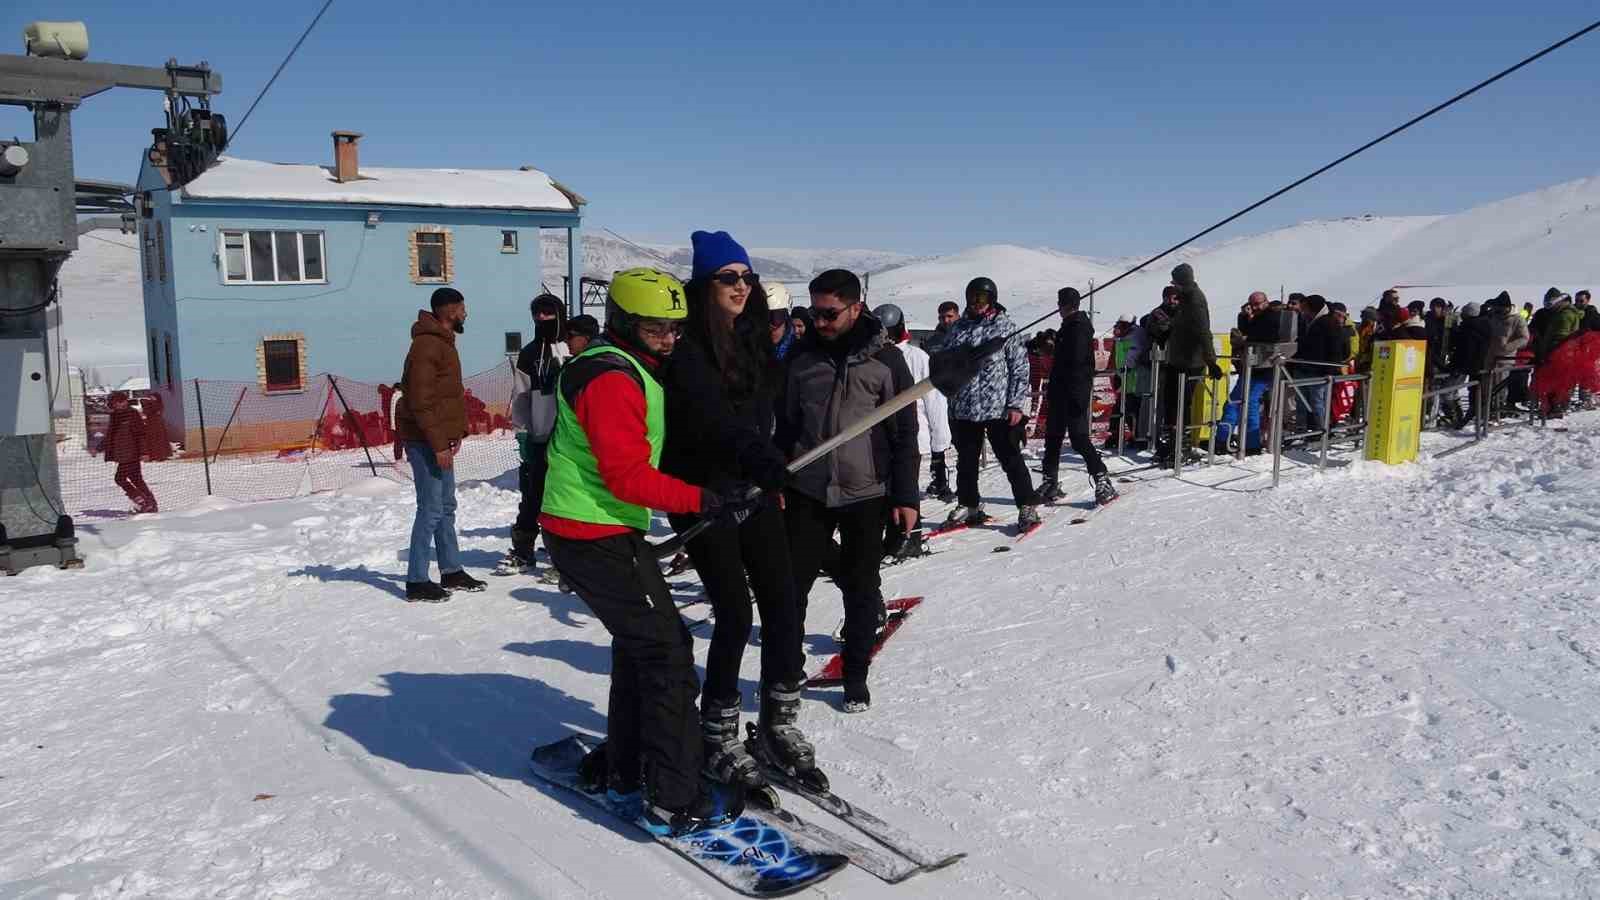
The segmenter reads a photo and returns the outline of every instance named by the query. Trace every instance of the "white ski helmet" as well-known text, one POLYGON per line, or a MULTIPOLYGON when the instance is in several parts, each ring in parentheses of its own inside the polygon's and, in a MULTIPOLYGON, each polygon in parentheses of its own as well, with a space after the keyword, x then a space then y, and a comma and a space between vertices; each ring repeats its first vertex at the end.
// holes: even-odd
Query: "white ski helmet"
POLYGON ((790 292, 783 284, 775 281, 771 282, 765 282, 761 283, 767 298, 767 307, 769 311, 788 311, 792 304, 790 292))

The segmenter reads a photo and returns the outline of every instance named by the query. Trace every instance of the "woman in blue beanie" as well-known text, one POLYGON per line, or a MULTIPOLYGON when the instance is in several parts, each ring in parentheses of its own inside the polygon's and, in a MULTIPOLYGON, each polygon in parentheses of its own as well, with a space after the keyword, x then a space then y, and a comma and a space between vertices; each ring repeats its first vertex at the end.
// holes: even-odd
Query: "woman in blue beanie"
MULTIPOLYGON (((758 759, 824 789, 828 780, 816 769, 814 749, 797 726, 803 669, 802 628, 795 598, 787 535, 776 497, 787 477, 785 459, 772 442, 776 382, 767 295, 745 249, 725 232, 693 232, 693 272, 685 287, 688 312, 686 328, 665 375, 667 429, 661 470, 709 490, 731 490, 746 482, 768 491, 766 499, 742 524, 716 524, 687 544, 689 556, 701 578, 716 617, 700 704, 706 769, 714 778, 753 790, 756 802, 777 802, 758 759), (749 743, 741 740, 739 672, 752 625, 752 590, 762 618, 760 720, 749 743)), ((679 533, 696 523, 696 517, 674 515, 669 520, 679 533)))

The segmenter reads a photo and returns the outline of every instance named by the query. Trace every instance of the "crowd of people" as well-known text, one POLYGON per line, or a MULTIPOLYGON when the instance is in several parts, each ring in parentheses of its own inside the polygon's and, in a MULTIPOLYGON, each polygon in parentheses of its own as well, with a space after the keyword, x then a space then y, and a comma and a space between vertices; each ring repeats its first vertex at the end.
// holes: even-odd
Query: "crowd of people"
MULTIPOLYGON (((1600 339, 1584 337, 1600 331, 1600 313, 1586 289, 1569 296, 1555 287, 1546 292, 1541 309, 1528 302, 1519 309, 1506 291, 1485 301, 1456 304, 1442 297, 1403 303, 1398 289, 1390 289, 1353 319, 1345 305, 1316 294, 1292 293, 1278 301, 1259 291, 1249 294, 1230 330, 1230 357, 1217 360, 1205 296, 1195 283, 1191 267, 1178 266, 1157 307, 1143 317, 1123 316, 1113 325, 1110 377, 1116 396, 1104 447, 1154 448, 1157 466, 1173 465, 1172 431, 1178 402, 1191 409, 1195 392, 1205 381, 1225 378, 1222 362, 1236 375, 1251 367, 1247 398, 1244 378, 1235 376, 1216 428, 1217 446, 1234 451, 1242 440, 1247 456, 1262 453, 1265 399, 1272 383, 1271 353, 1251 353, 1248 346, 1289 344, 1286 372, 1293 379, 1321 378, 1331 374, 1371 374, 1375 343, 1389 339, 1425 342, 1425 381, 1436 393, 1425 413, 1441 427, 1460 429, 1477 420, 1481 398, 1489 397, 1494 411, 1537 412, 1554 419, 1565 414, 1575 387, 1581 403, 1590 403, 1600 339), (1177 393, 1178 375, 1186 376, 1183 397, 1177 393), (1144 409, 1153 394, 1161 409, 1144 409)), ((1363 400, 1358 380, 1334 386, 1301 384, 1283 411, 1287 434, 1311 432, 1344 423, 1357 413, 1363 400)), ((1063 353, 1063 330, 1038 332, 1027 344, 1034 393, 1049 393, 1055 358, 1063 353)), ((1092 459, 1076 440, 1073 448, 1088 461, 1092 459)), ((1047 443, 1045 464, 1056 455, 1047 443)))
MULTIPOLYGON (((519 430, 521 503, 511 530, 510 571, 538 573, 535 544, 541 537, 556 576, 583 600, 613 638, 607 739, 581 766, 583 784, 658 834, 681 833, 737 815, 747 795, 761 796, 773 771, 825 789, 816 749, 798 726, 808 600, 820 572, 830 576, 843 597, 843 710, 868 710, 871 649, 885 617, 879 567, 916 549, 924 496, 955 502, 943 528, 984 522, 978 471, 985 444, 1009 482, 1020 531, 1038 520, 1038 507, 1067 495, 1058 482, 1064 441, 1082 458, 1097 504, 1115 501, 1117 492, 1088 430, 1096 365, 1094 326, 1070 286, 1057 294, 1058 327, 1025 344, 990 277, 973 278, 962 299, 939 304, 937 329, 917 346, 897 305, 867 309, 859 277, 843 268, 822 272, 808 284, 809 305, 794 307, 784 286, 762 281, 745 249, 727 233, 696 231, 689 280, 647 267, 618 272, 609 284, 604 322, 567 315, 560 299, 544 294, 533 301, 534 338, 518 357, 519 387, 511 415, 519 430), (665 514, 700 578, 715 620, 703 681, 696 676, 691 641, 647 535, 655 512, 665 514), (761 614, 759 714, 743 732, 739 675, 755 609, 761 614), (1045 423, 1042 477, 1036 486, 1021 451, 1030 407, 1045 423), (920 394, 909 389, 956 356, 972 376, 920 394), (919 486, 923 455, 929 457, 930 485, 919 486), (945 453, 956 451, 953 489, 945 453)), ((1166 426, 1201 383, 1226 378, 1222 366, 1263 365, 1245 345, 1294 343, 1288 366, 1295 375, 1370 369, 1374 342, 1403 338, 1427 343, 1429 374, 1443 378, 1474 374, 1527 348, 1541 373, 1564 353, 1587 353, 1591 373, 1599 345, 1572 342, 1600 326, 1586 291, 1571 299, 1553 290, 1543 310, 1524 319, 1506 295, 1456 309, 1443 298, 1404 306, 1393 290, 1352 322, 1345 307, 1318 295, 1249 296, 1233 325, 1233 359, 1217 358, 1207 298, 1190 264, 1175 267, 1158 306, 1142 318, 1123 317, 1114 325, 1116 372, 1124 396, 1112 428, 1129 430, 1167 464, 1185 449, 1166 426), (1150 386, 1160 409, 1142 410, 1150 386)), ((465 297, 441 287, 414 324, 395 418, 418 493, 406 586, 407 600, 437 602, 486 585, 463 570, 455 539, 453 457, 467 431, 455 338, 467 321, 465 297), (441 580, 428 578, 436 557, 441 580)), ((1270 379, 1261 373, 1243 399, 1241 378, 1218 429, 1220 438, 1260 450, 1261 399, 1270 379)), ((1299 392, 1297 415, 1312 426, 1348 412, 1354 402, 1313 388, 1299 392)), ((1534 375, 1534 397, 1555 415, 1564 401, 1555 382, 1534 375)))
MULTIPOLYGON (((771 770, 825 788, 815 749, 798 725, 807 601, 820 572, 829 575, 843 596, 843 710, 868 710, 871 650, 885 617, 879 567, 919 546, 923 496, 956 500, 952 523, 986 520, 978 491, 980 447, 986 442, 1008 475, 1022 528, 1038 517, 1037 505, 1062 497, 1053 465, 1036 487, 1020 452, 1030 383, 1027 354, 992 279, 973 279, 961 304, 941 304, 937 331, 918 347, 902 310, 890 303, 868 310, 859 277, 843 268, 822 272, 808 284, 809 305, 792 307, 786 288, 760 280, 745 249, 726 232, 694 232, 692 274, 686 283, 653 268, 629 269, 610 280, 604 325, 567 321, 560 301, 547 295, 533 300, 534 337, 517 360, 520 381, 511 416, 519 429, 521 503, 511 530, 510 570, 536 574, 535 542, 541 538, 555 574, 584 601, 613 637, 608 739, 583 765, 584 779, 660 833, 683 832, 737 813, 747 792, 765 790, 771 770), (696 676, 690 639, 646 534, 654 513, 664 513, 685 544, 716 618, 702 683, 696 676), (957 391, 907 392, 929 376, 933 353, 963 353, 993 342, 1002 344, 957 391), (759 715, 742 735, 739 673, 755 607, 761 617, 759 715), (812 465, 793 464, 813 450, 828 452, 812 465), (930 457, 931 484, 919 484, 924 455, 930 457), (945 453, 957 453, 953 491, 945 453), (864 433, 845 435, 854 423, 871 421, 864 433)), ((407 600, 437 602, 487 585, 464 570, 456 543, 453 459, 467 431, 455 338, 467 325, 466 299, 455 289, 439 288, 414 324, 394 419, 416 484, 417 505, 406 578, 407 600)), ((1076 290, 1064 289, 1058 299, 1065 339, 1049 384, 1053 447, 1069 439, 1084 455, 1098 500, 1109 503, 1116 493, 1087 437, 1093 334, 1076 290)))

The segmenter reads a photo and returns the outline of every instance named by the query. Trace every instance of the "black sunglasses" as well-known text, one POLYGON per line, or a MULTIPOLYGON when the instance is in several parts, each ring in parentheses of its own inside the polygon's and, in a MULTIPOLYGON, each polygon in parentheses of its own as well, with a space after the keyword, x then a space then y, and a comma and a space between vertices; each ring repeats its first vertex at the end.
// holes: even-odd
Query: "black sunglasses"
POLYGON ((714 273, 710 279, 724 286, 731 287, 737 284, 742 280, 748 287, 753 289, 760 284, 760 276, 754 272, 737 273, 728 271, 714 273))
POLYGON ((850 306, 834 308, 830 307, 819 307, 812 304, 810 311, 813 319, 826 322, 831 322, 837 320, 850 306))

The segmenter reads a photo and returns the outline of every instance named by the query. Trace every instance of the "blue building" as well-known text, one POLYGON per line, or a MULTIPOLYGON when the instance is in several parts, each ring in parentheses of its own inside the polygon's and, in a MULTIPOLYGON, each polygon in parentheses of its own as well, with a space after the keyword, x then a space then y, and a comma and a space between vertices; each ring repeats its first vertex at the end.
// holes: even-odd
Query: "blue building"
POLYGON ((169 188, 160 144, 145 159, 138 182, 144 306, 151 385, 187 391, 194 379, 254 383, 262 395, 303 393, 310 377, 323 372, 364 382, 389 383, 399 379, 413 321, 436 288, 448 285, 467 298, 469 321, 457 344, 465 374, 501 366, 531 335, 529 301, 546 287, 561 296, 567 276, 569 302, 576 305, 581 264, 580 222, 584 199, 533 167, 511 170, 360 168, 356 132, 334 132, 334 165, 278 164, 225 157, 179 190, 169 188), (567 233, 568 272, 546 273, 541 270, 541 230, 554 228, 567 233))

